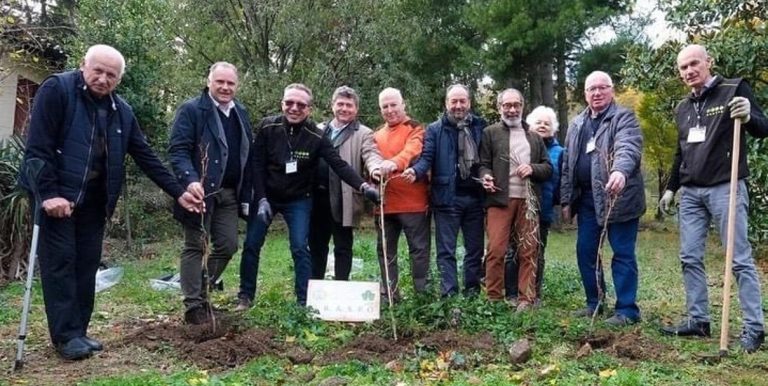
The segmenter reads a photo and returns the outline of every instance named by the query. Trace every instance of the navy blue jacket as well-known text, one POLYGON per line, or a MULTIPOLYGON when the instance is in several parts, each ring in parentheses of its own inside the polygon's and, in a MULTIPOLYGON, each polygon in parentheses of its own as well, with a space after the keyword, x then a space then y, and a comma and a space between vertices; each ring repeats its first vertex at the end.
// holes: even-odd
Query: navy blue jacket
POLYGON ((554 221, 555 216, 554 211, 554 205, 559 205, 560 199, 560 174, 563 148, 559 143, 555 137, 548 140, 543 140, 547 148, 549 156, 553 169, 553 173, 549 180, 541 183, 541 209, 540 220, 545 223, 550 224, 554 221))
MULTIPOLYGON (((252 131, 249 117, 244 107, 238 101, 230 114, 234 113, 238 119, 241 132, 240 149, 229 149, 217 110, 206 87, 199 96, 187 100, 178 108, 174 122, 168 150, 170 163, 178 181, 185 189, 191 182, 200 182, 203 186, 207 196, 221 188, 228 157, 235 156, 240 158, 240 176, 238 182, 238 203, 250 203, 252 199, 251 194, 243 187, 250 186, 243 178, 250 178, 251 172, 246 173, 252 139, 252 131), (202 159, 207 155, 207 168, 205 178, 201 182, 202 159)), ((177 204, 174 208, 174 217, 180 221, 191 224, 199 224, 200 219, 199 215, 186 211, 177 204)), ((212 195, 206 201, 206 207, 214 211, 212 195)))
MULTIPOLYGON (((430 202, 433 206, 442 206, 452 204, 456 193, 456 187, 458 172, 458 128, 450 122, 444 112, 440 119, 428 125, 425 135, 424 145, 420 157, 412 167, 416 173, 417 179, 423 180, 427 178, 427 174, 431 171, 430 202)), ((483 130, 487 125, 485 120, 475 115, 470 114, 471 119, 469 128, 473 139, 477 145, 478 155, 477 163, 471 168, 471 176, 476 178, 479 165, 479 156, 480 146, 483 130)), ((480 183, 474 183, 478 196, 483 197, 483 191, 480 183)))
MULTIPOLYGON (((58 197, 62 197, 74 203, 76 208, 83 203, 88 173, 93 153, 93 140, 96 135, 95 110, 94 102, 85 84, 81 71, 77 70, 49 76, 44 82, 35 96, 28 135, 25 158, 37 157, 46 163, 38 180, 38 188, 42 200, 58 197)), ((106 192, 107 196, 106 211, 108 218, 112 214, 121 191, 125 170, 124 163, 126 153, 130 155, 143 172, 167 193, 176 199, 184 193, 184 189, 175 180, 152 150, 141 130, 130 106, 113 92, 109 97, 112 103, 106 133, 106 192)))

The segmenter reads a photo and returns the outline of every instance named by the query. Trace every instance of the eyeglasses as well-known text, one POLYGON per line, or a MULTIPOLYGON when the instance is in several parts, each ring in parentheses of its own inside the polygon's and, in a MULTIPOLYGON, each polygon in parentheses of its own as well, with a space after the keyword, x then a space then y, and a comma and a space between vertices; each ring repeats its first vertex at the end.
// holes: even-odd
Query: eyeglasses
POLYGON ((592 86, 588 88, 586 88, 586 92, 589 93, 602 92, 612 88, 612 86, 610 85, 595 85, 597 86, 592 86))
POLYGON ((501 108, 504 110, 509 110, 515 108, 513 109, 518 110, 522 109, 523 105, 524 104, 517 102, 513 102, 515 103, 507 103, 501 104, 501 108))
POLYGON ((307 108, 308 104, 301 102, 289 100, 284 100, 283 102, 286 107, 289 108, 293 108, 294 106, 299 110, 303 110, 307 108))

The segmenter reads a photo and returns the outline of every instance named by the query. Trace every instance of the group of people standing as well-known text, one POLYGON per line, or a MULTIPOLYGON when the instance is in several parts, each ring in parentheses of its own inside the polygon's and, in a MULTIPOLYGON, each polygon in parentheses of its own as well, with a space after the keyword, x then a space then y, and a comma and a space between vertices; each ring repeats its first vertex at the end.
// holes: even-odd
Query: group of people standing
MULTIPOLYGON (((634 112, 616 104, 610 75, 597 70, 586 78, 584 93, 588 107, 569 124, 564 149, 556 139, 559 124, 552 108, 539 105, 523 120, 525 103, 522 92, 511 88, 499 92, 496 105, 501 121, 490 125, 472 111, 470 89, 458 83, 446 89, 444 113, 426 127, 409 117, 401 91, 388 87, 377 96, 383 124, 375 132, 358 120, 359 95, 346 85, 335 89, 331 103, 334 118, 319 125, 310 120, 314 97, 309 87, 295 82, 284 89, 280 114, 263 118, 253 128, 246 109, 236 99, 239 84, 237 67, 222 61, 211 65, 205 90, 179 107, 173 122, 168 154, 173 173, 167 171, 144 138, 129 105, 113 92, 126 68, 122 55, 112 47, 97 44, 88 50, 79 70, 53 75, 43 83, 34 101, 26 157, 46 161, 38 183, 44 213, 39 253, 46 311, 52 342, 63 359, 80 359, 104 348, 101 343, 87 336, 105 221, 112 214, 120 191, 125 154, 130 154, 145 173, 176 200, 174 215, 184 226, 180 266, 186 323, 208 323, 213 311, 206 292, 221 285, 220 277, 238 248, 238 216, 247 220, 236 311, 248 310, 255 302, 260 254, 275 213, 281 213, 287 227, 298 304, 306 305, 308 280, 324 278, 330 242, 333 238, 336 280, 349 280, 352 262, 353 231, 364 212, 364 198, 376 204, 377 251, 382 275, 381 292, 399 300, 397 245, 400 234, 405 233, 415 293, 428 292, 433 218, 441 297, 480 294, 483 281, 489 301, 507 301, 522 313, 541 301, 547 235, 561 205, 563 221, 578 220, 576 256, 586 296, 585 306, 573 315, 593 318, 607 308, 599 242, 604 231, 612 249, 611 267, 616 296, 614 312, 604 323, 615 326, 631 325, 642 319, 637 302, 638 270, 635 250, 639 221, 646 208, 641 165, 643 137, 634 112), (458 232, 463 233, 464 252, 460 284, 457 257, 458 232)), ((680 220, 681 258, 689 314, 680 324, 662 328, 666 334, 706 336, 710 335, 706 278, 703 265, 704 244, 709 222, 714 218, 724 241, 731 121, 739 118, 754 137, 768 136, 768 122, 745 81, 710 75, 712 61, 703 46, 691 45, 680 52, 677 65, 682 79, 693 93, 677 107, 678 149, 670 183, 659 205, 670 208, 676 190, 681 189, 680 220)), ((735 269, 745 323, 740 343, 749 353, 758 349, 764 340, 760 285, 746 233, 746 157, 741 154, 735 269)))

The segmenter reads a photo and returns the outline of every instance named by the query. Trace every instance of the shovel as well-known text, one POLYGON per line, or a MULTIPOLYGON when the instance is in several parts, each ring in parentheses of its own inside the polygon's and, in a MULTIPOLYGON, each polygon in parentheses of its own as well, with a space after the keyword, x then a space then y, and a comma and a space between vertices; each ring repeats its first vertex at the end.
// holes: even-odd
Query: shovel
POLYGON ((25 164, 25 177, 34 198, 33 213, 34 222, 32 239, 30 249, 27 267, 27 273, 22 312, 17 344, 17 352, 13 368, 13 372, 23 369, 23 363, 24 347, 27 330, 27 326, 35 264, 37 255, 37 250, 40 228, 41 201, 37 184, 40 173, 44 166, 44 161, 38 158, 29 158, 25 164))

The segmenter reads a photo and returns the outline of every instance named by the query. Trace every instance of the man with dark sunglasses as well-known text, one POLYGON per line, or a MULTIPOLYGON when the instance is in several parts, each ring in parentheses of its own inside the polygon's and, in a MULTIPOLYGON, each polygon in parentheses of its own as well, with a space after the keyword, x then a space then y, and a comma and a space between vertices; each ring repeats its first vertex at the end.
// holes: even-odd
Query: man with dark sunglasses
POLYGON ((312 110, 312 92, 306 85, 296 83, 286 86, 281 104, 282 114, 264 118, 257 126, 252 154, 253 176, 252 186, 254 202, 258 210, 250 213, 241 264, 241 279, 237 310, 244 311, 251 307, 255 296, 260 254, 274 212, 281 212, 288 228, 290 248, 295 268, 295 291, 299 305, 306 305, 308 281, 311 273, 312 263, 307 241, 312 207, 312 183, 320 161, 325 161, 329 167, 345 183, 358 190, 368 199, 374 202, 380 201, 378 191, 364 181, 356 171, 339 156, 329 139, 325 137, 309 116, 312 110))

